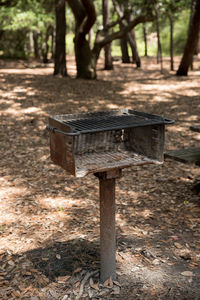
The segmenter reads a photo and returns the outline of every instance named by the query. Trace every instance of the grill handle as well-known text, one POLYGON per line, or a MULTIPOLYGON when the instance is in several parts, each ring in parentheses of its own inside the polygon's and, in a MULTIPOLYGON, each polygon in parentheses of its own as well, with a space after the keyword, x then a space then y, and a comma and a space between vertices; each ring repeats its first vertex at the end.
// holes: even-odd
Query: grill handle
POLYGON ((68 136, 76 136, 81 134, 78 132, 64 132, 55 128, 51 126, 47 125, 46 128, 48 131, 55 133, 55 132, 68 136))
POLYGON ((167 124, 173 124, 175 121, 171 119, 165 118, 164 119, 164 123, 167 124))

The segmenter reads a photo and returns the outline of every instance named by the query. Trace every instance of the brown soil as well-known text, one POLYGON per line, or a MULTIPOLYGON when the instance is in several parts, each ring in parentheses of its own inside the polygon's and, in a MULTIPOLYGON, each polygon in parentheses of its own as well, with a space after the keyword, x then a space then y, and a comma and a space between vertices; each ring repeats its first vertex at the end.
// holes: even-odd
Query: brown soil
POLYGON ((45 129, 49 115, 111 109, 124 107, 161 115, 175 120, 175 124, 166 127, 166 150, 200 145, 200 134, 190 131, 189 126, 200 123, 200 61, 197 57, 194 65, 195 69, 189 73, 189 77, 176 77, 174 72, 169 72, 169 61, 165 59, 165 70, 161 73, 153 58, 142 59, 143 66, 141 70, 137 69, 132 65, 115 62, 115 70, 104 72, 99 64, 97 81, 76 80, 74 61, 71 57, 68 62, 68 72, 71 77, 63 78, 52 76, 53 70, 51 65, 45 67, 34 62, 10 61, 0 61, 1 114, 0 135, 1 158, 0 165, 0 299, 78 299, 79 295, 86 299, 200 299, 200 196, 191 189, 199 176, 199 167, 172 161, 168 159, 160 166, 153 165, 133 167, 123 170, 123 177, 117 181, 116 193, 117 209, 117 282, 111 280, 99 286, 99 274, 88 273, 99 269, 99 207, 98 180, 92 175, 78 179, 71 176, 50 161, 48 133, 45 129))

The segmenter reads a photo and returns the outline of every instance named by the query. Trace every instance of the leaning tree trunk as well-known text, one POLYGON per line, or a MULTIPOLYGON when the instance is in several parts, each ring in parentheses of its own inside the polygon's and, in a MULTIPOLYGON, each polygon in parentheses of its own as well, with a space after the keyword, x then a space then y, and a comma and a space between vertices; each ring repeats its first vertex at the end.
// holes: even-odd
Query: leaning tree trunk
POLYGON ((176 74, 178 76, 187 76, 188 74, 189 66, 191 65, 193 58, 194 52, 198 42, 198 36, 200 28, 200 16, 199 18, 200 12, 200 0, 197 0, 195 5, 194 12, 189 29, 188 35, 182 59, 176 74))
MULTIPOLYGON (((111 53, 111 43, 110 43, 106 45, 105 45, 104 49, 105 59, 104 69, 107 70, 112 70, 113 68, 112 58, 111 53)), ((109 22, 109 17, 110 13, 109 8, 109 0, 102 0, 102 4, 103 18, 103 25, 104 29, 108 24, 109 22)))
POLYGON ((169 18, 170 26, 170 61, 171 71, 175 70, 174 69, 174 58, 173 51, 174 53, 173 49, 174 51, 173 42, 173 38, 174 22, 173 18, 170 14, 169 18))
POLYGON ((56 41, 55 50, 54 69, 54 75, 60 74, 64 77, 65 76, 67 76, 66 59, 65 39, 66 31, 66 25, 65 6, 65 0, 57 0, 55 1, 56 7, 55 5, 56 19, 56 41))
POLYGON ((126 34, 125 36, 120 39, 120 44, 122 56, 122 63, 130 63, 130 59, 128 51, 128 39, 126 34))
POLYGON ((128 34, 128 39, 132 52, 132 62, 135 63, 136 63, 137 68, 140 68, 141 66, 141 61, 138 53, 137 46, 136 42, 134 29, 132 29, 128 34))

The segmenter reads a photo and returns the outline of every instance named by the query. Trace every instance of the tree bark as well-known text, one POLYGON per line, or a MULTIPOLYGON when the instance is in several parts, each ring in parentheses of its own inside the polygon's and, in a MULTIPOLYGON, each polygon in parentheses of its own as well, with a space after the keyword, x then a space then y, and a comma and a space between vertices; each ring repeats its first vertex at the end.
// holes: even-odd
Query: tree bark
POLYGON ((137 68, 140 68, 141 66, 141 61, 138 53, 137 46, 136 42, 134 29, 132 29, 128 34, 128 40, 131 47, 132 53, 132 62, 135 63, 136 63, 137 68))
POLYGON ((55 55, 56 41, 56 29, 54 26, 51 34, 51 58, 54 59, 55 59, 55 55))
MULTIPOLYGON (((104 68, 106 70, 112 70, 113 68, 112 58, 111 53, 111 43, 110 43, 104 46, 104 59, 105 57, 104 68)), ((109 21, 109 17, 110 13, 109 8, 109 0, 102 0, 102 4, 103 18, 103 26, 105 30, 106 25, 108 25, 109 21)))
MULTIPOLYGON (((127 34, 127 39, 130 45, 132 53, 132 62, 135 63, 138 68, 141 67, 141 61, 138 53, 136 41, 135 36, 134 28, 132 28, 127 34)), ((128 24, 132 21, 133 21, 133 18, 131 14, 128 10, 128 1, 126 0, 123 5, 120 6, 115 0, 114 2, 114 6, 117 13, 120 18, 123 16, 123 12, 124 13, 126 17, 125 18, 128 24)), ((126 26, 123 20, 120 22, 120 26, 121 30, 126 26)))
POLYGON ((38 39, 38 33, 34 31, 33 34, 34 49, 34 56, 37 60, 40 56, 39 52, 38 39))
POLYGON ((64 77, 65 76, 67 76, 66 59, 66 49, 65 45, 66 25, 65 6, 65 0, 55 0, 55 4, 56 22, 56 41, 55 50, 54 69, 54 75, 60 74, 64 77))
POLYGON ((199 30, 198 38, 197 47, 196 45, 195 53, 193 54, 198 55, 200 51, 200 32, 199 30))
POLYGON ((130 59, 128 51, 128 38, 126 34, 125 36, 120 39, 120 43, 122 56, 122 63, 130 63, 130 59))
POLYGON ((147 36, 147 32, 146 25, 144 22, 143 27, 143 34, 144 42, 145 50, 144 48, 145 52, 144 50, 144 56, 147 57, 148 55, 148 51, 147 36))
POLYGON ((42 45, 42 53, 43 61, 44 63, 48 63, 48 59, 49 47, 49 43, 48 45, 49 38, 51 34, 52 28, 53 27, 49 26, 46 31, 46 32, 43 44, 42 45))
POLYGON ((198 42, 198 36, 200 28, 200 16, 199 18, 200 12, 200 0, 197 0, 195 5, 194 12, 189 29, 188 36, 184 50, 183 56, 180 64, 176 74, 178 76, 187 76, 188 74, 189 66, 191 65, 193 58, 194 52, 198 42))
POLYGON ((96 19, 96 14, 94 5, 92 0, 67 0, 68 3, 74 15, 76 24, 75 36, 74 41, 75 53, 77 72, 77 78, 92 79, 96 79, 96 58, 93 54, 88 40, 87 40, 86 36, 90 31, 96 19))
POLYGON ((174 21, 172 16, 170 14, 169 18, 170 26, 170 61, 171 71, 175 70, 174 69, 174 58, 173 51, 174 53, 173 49, 174 51, 173 42, 173 37, 174 25, 174 21))
POLYGON ((157 63, 160 63, 161 65, 161 71, 163 70, 163 66, 162 53, 162 48, 160 38, 160 31, 159 16, 159 11, 157 5, 155 5, 156 21, 157 38, 157 63))

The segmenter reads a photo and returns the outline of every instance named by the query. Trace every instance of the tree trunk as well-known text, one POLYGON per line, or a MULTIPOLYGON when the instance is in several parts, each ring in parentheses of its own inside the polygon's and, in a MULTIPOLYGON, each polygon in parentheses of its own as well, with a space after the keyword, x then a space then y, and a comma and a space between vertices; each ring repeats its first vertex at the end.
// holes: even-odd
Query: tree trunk
POLYGON ((43 63, 48 63, 48 54, 49 48, 48 41, 48 37, 47 33, 46 33, 44 41, 42 45, 42 51, 43 63))
POLYGON ((93 1, 91 0, 86 1, 86 0, 79 1, 75 0, 67 0, 68 4, 70 7, 74 15, 76 24, 74 43, 77 74, 77 78, 92 79, 96 79, 96 54, 92 52, 89 42, 86 37, 89 33, 96 19, 96 14, 93 1))
POLYGON ((38 33, 37 32, 33 32, 33 36, 34 48, 34 57, 37 59, 40 57, 38 43, 38 33))
MULTIPOLYGON (((104 69, 107 70, 111 70, 113 69, 113 65, 111 53, 111 43, 110 43, 104 46, 105 63, 104 64, 104 69)), ((103 24, 104 30, 109 21, 109 17, 110 13, 109 8, 109 0, 102 0, 102 4, 103 18, 103 24)))
POLYGON ((175 70, 174 69, 174 61, 173 48, 174 50, 173 45, 173 38, 174 22, 173 18, 170 14, 169 18, 170 26, 170 59, 171 71, 175 70))
POLYGON ((183 56, 180 64, 176 74, 178 76, 187 76, 188 74, 189 66, 191 65, 193 58, 194 52, 198 42, 198 36, 200 28, 200 17, 199 19, 200 11, 200 0, 197 0, 195 5, 194 12, 189 29, 188 36, 184 50, 183 56))
POLYGON ((194 55, 198 55, 200 51, 200 30, 198 36, 198 40, 195 50, 194 55))
POLYGON ((54 26, 51 34, 51 59, 55 59, 55 55, 56 41, 56 29, 54 26))
POLYGON ((67 76, 66 59, 65 39, 66 31, 66 25, 65 6, 65 0, 55 0, 55 4, 56 22, 56 42, 55 51, 54 70, 54 75, 60 74, 63 76, 67 76))
POLYGON ((160 38, 160 31, 159 16, 159 11, 157 5, 155 5, 156 21, 157 38, 157 63, 160 63, 161 65, 161 72, 163 69, 163 65, 162 54, 162 50, 160 38))
POLYGON ((144 54, 145 58, 146 57, 148 56, 148 52, 147 37, 147 32, 146 25, 144 22, 143 27, 143 36, 145 49, 144 54))
POLYGON ((33 33, 31 30, 29 33, 29 53, 31 56, 34 52, 34 44, 33 37, 33 33))
POLYGON ((89 43, 86 39, 85 36, 81 36, 81 34, 79 34, 75 39, 75 53, 77 72, 77 78, 92 79, 96 79, 96 63, 95 54, 93 54, 90 48, 89 43))
POLYGON ((140 68, 141 66, 141 61, 138 53, 137 46, 136 42, 134 29, 132 29, 128 34, 128 40, 131 47, 132 53, 132 62, 135 63, 136 63, 137 68, 140 68))
POLYGON ((119 39, 125 35, 133 28, 137 25, 141 23, 149 21, 153 21, 154 16, 150 14, 146 15, 142 14, 137 17, 132 21, 128 23, 123 24, 124 27, 120 30, 115 32, 110 32, 107 30, 115 25, 120 23, 120 19, 107 25, 103 30, 98 30, 96 36, 93 49, 91 49, 88 41, 87 36, 90 30, 94 24, 96 19, 96 14, 93 0, 67 0, 68 3, 73 13, 75 19, 76 25, 75 36, 74 40, 75 48, 75 52, 77 72, 77 77, 88 79, 96 79, 96 66, 99 55, 102 48, 116 39, 119 39))
POLYGON ((128 38, 126 34, 125 36, 120 39, 120 43, 122 56, 122 63, 130 63, 130 59, 128 51, 128 38))

